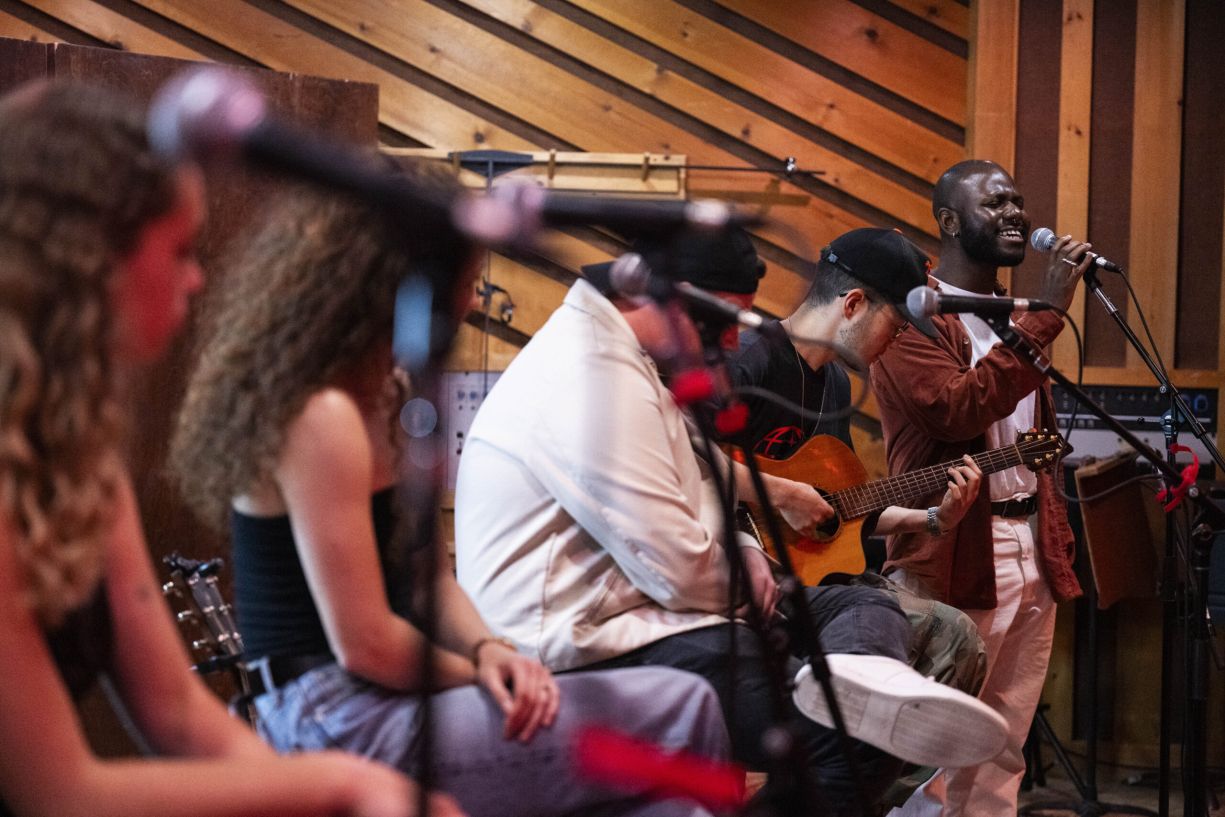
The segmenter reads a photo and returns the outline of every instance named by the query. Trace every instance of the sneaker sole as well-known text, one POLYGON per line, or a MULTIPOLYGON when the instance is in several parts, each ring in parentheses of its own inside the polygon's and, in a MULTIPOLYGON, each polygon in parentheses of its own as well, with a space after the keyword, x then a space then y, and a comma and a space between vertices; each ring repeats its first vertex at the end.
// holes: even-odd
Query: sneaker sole
MULTIPOLYGON (((854 674, 840 674, 839 656, 828 656, 834 689, 848 733, 851 737, 875 746, 900 759, 923 766, 957 768, 975 765, 995 757, 1005 746, 1008 726, 1002 716, 980 701, 950 688, 939 695, 893 694, 886 688, 871 687, 854 674)), ((805 665, 797 676, 793 699, 800 711, 815 722, 833 728, 833 721, 819 684, 812 678, 811 667, 805 665)))

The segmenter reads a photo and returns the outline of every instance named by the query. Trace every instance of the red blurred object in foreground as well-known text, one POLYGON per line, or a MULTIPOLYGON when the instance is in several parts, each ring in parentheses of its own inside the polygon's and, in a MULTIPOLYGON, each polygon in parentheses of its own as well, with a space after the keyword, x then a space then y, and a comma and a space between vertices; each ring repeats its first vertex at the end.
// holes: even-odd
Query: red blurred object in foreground
POLYGON ((722 409, 716 413, 714 422, 716 431, 721 437, 728 437, 743 431, 749 418, 749 411, 747 405, 741 402, 736 402, 722 409))
POLYGON ((711 399, 715 393, 713 376, 709 369, 700 368, 682 371, 674 374, 669 383, 669 387, 679 405, 684 406, 711 399))
POLYGON ((712 760, 683 752, 667 752, 657 745, 630 737, 616 731, 600 727, 588 727, 580 733, 576 745, 576 762, 579 773, 588 779, 614 788, 632 792, 641 792, 652 799, 687 797, 715 811, 733 811, 745 803, 745 770, 736 764, 712 760))

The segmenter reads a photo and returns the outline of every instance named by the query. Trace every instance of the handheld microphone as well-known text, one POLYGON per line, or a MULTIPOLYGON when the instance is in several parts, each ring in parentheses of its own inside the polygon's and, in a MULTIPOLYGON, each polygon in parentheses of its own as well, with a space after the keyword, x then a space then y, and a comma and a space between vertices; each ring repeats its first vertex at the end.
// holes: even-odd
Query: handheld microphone
MULTIPOLYGON (((1040 227, 1031 234, 1030 243, 1035 250, 1045 253, 1051 251, 1058 238, 1054 231, 1046 227, 1040 227)), ((1103 256, 1091 252, 1087 255, 1092 259, 1092 264, 1099 268, 1118 273, 1123 273, 1123 268, 1103 256)))
POLYGON ((983 316, 1006 316, 1016 311, 1038 311, 1055 309, 1055 305, 1039 300, 1033 299, 998 297, 947 295, 926 286, 920 286, 911 290, 907 295, 906 304, 909 311, 916 316, 929 316, 937 314, 960 313, 971 313, 983 316))
POLYGON ((503 185, 486 196, 432 189, 400 179, 360 151, 327 140, 273 116, 262 93, 238 72, 209 66, 178 75, 158 91, 150 107, 147 126, 150 143, 161 154, 176 157, 242 159, 252 164, 335 188, 383 206, 424 210, 446 221, 461 234, 484 245, 520 247, 529 244, 542 228, 593 224, 628 233, 646 233, 689 228, 715 230, 734 224, 757 224, 762 220, 716 200, 666 201, 553 193, 532 185, 503 185))

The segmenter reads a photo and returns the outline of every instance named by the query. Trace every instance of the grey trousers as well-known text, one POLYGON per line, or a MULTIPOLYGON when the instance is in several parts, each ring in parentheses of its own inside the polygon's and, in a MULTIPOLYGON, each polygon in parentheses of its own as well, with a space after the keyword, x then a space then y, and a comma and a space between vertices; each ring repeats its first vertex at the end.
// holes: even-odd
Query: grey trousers
MULTIPOLYGON (((735 684, 728 659, 732 628, 724 624, 674 634, 613 659, 601 662, 595 667, 666 666, 697 673, 709 680, 721 697, 736 759, 753 769, 768 770, 772 761, 762 741, 780 713, 796 744, 796 751, 809 783, 815 783, 819 790, 803 792, 818 805, 817 814, 849 815, 858 813, 854 776, 835 732, 801 715, 788 694, 783 697, 781 713, 774 708, 777 689, 766 662, 771 649, 748 625, 736 624, 735 684)), ((912 632, 893 595, 870 587, 832 585, 806 588, 807 607, 825 652, 886 656, 904 662, 912 632)), ((850 741, 861 784, 869 802, 875 801, 896 777, 903 763, 866 743, 850 741)), ((781 796, 785 786, 772 779, 763 790, 761 797, 781 796)), ((785 673, 788 680, 801 668, 798 656, 787 663, 785 673)))
MULTIPOLYGON (((585 725, 601 725, 659 744, 668 750, 683 749, 716 760, 729 756, 729 742, 716 695, 708 683, 694 674, 665 669, 647 668, 558 675, 562 698, 556 722, 526 744, 503 738, 504 717, 490 696, 476 685, 456 688, 433 695, 434 738, 430 758, 435 786, 453 795, 471 817, 539 817, 543 815, 633 815, 637 817, 705 817, 709 811, 679 799, 655 802, 633 793, 614 791, 580 780, 574 769, 572 747, 578 734, 585 725)), ((261 735, 281 752, 342 749, 376 759, 416 776, 421 766, 419 731, 420 699, 370 684, 331 664, 311 671, 280 688, 256 698, 261 735)))

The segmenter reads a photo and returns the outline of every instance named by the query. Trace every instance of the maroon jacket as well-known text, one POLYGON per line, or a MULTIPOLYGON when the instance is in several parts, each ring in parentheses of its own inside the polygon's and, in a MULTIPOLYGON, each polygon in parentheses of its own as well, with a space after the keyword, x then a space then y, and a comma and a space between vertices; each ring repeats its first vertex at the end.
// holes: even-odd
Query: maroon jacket
MULTIPOLYGON (((871 381, 880 409, 890 474, 898 474, 985 451, 987 428, 1013 412, 1019 400, 1038 389, 1037 424, 1040 429, 1055 429, 1054 408, 1047 379, 1003 345, 997 345, 973 367, 971 341, 962 323, 955 315, 934 316, 938 337, 933 340, 913 330, 903 333, 871 368, 871 381)), ((997 606, 989 495, 985 485, 959 526, 936 537, 924 532, 889 536, 887 569, 896 566, 921 582, 936 599, 964 609, 993 609, 997 606)), ((1045 471, 1038 474, 1038 551, 1041 568, 1056 601, 1079 597, 1081 589, 1072 567, 1074 549, 1064 501, 1052 484, 1061 475, 1045 471)), ((1052 312, 1015 313, 1016 330, 1041 348, 1048 345, 1062 328, 1062 320, 1052 312)), ((938 505, 941 493, 924 498, 916 507, 938 505)))

